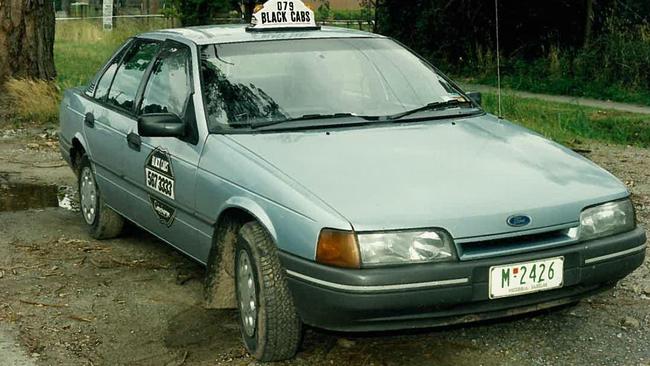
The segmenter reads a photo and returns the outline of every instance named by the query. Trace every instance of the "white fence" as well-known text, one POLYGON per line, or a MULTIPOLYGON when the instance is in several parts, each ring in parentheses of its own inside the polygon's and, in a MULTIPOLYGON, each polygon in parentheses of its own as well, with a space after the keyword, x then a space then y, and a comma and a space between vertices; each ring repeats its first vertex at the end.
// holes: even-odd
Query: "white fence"
MULTIPOLYGON (((368 31, 373 31, 374 27, 374 21, 357 19, 351 19, 349 20, 332 20, 318 21, 319 24, 326 26, 335 26, 368 31)), ((114 21, 120 19, 132 19, 139 18, 147 20, 148 19, 165 19, 166 16, 158 14, 153 15, 117 15, 112 17, 114 21)), ((58 22, 81 21, 94 20, 100 21, 105 18, 101 16, 92 16, 90 17, 59 17, 55 19, 58 22)), ((214 18, 214 24, 236 24, 243 23, 243 19, 237 18, 214 18)), ((172 26, 177 26, 180 24, 173 19, 167 18, 172 26)))
MULTIPOLYGON (((83 20, 102 19, 105 17, 99 16, 93 16, 91 17, 58 17, 54 19, 57 21, 62 21, 83 20)), ((115 15, 117 16, 112 16, 113 19, 122 18, 165 18, 165 16, 163 15, 115 15)))

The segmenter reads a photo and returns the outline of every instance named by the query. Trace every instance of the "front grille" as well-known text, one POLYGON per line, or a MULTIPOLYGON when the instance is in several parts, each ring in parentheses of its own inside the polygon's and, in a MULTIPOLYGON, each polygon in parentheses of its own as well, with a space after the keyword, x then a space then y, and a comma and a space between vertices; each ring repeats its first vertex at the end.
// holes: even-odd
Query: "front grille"
POLYGON ((555 230, 491 239, 490 238, 478 239, 457 242, 457 246, 461 260, 468 260, 515 254, 524 252, 540 250, 570 244, 577 242, 576 228, 563 228, 555 230))

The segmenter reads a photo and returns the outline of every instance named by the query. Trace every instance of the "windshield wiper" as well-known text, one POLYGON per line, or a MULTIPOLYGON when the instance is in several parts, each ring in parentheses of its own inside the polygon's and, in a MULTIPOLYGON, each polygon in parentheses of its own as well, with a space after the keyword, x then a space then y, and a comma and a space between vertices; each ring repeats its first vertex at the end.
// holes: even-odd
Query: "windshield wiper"
POLYGON ((389 120, 398 120, 413 114, 424 111, 429 111, 442 110, 450 108, 465 105, 473 106, 473 102, 466 100, 461 100, 453 99, 448 101, 440 102, 433 102, 421 107, 400 113, 393 115, 388 117, 389 120))
POLYGON ((364 119, 368 121, 375 120, 379 117, 369 116, 361 116, 351 113, 345 112, 347 113, 321 114, 306 114, 302 116, 298 117, 266 122, 256 123, 250 124, 250 127, 254 129, 259 128, 271 126, 280 124, 287 123, 312 120, 329 119, 335 119, 352 117, 356 117, 364 119))

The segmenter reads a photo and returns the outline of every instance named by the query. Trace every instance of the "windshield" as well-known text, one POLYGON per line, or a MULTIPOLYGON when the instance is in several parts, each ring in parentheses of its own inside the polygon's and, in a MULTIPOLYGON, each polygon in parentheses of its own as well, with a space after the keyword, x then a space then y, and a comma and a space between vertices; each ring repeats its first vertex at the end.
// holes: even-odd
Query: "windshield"
POLYGON ((433 103, 465 99, 421 59, 392 40, 372 38, 341 38, 330 39, 253 42, 202 46, 201 63, 203 87, 209 123, 211 128, 227 125, 234 127, 269 123, 317 115, 388 116, 399 114, 433 103))

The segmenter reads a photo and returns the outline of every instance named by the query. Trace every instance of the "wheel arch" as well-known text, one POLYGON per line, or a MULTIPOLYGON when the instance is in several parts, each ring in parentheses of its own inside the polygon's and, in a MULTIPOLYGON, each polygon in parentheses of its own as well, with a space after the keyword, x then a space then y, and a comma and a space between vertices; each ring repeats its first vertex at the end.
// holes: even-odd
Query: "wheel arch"
POLYGON ((236 309, 236 300, 234 274, 234 250, 239 231, 244 224, 254 221, 258 222, 267 232, 277 245, 276 233, 269 217, 260 206, 248 199, 242 198, 233 198, 224 205, 215 224, 212 243, 206 266, 205 297, 207 307, 213 309, 236 309))
POLYGON ((83 137, 80 133, 76 133, 72 139, 69 154, 72 167, 75 172, 78 173, 79 164, 83 155, 88 151, 86 147, 86 143, 83 137))

